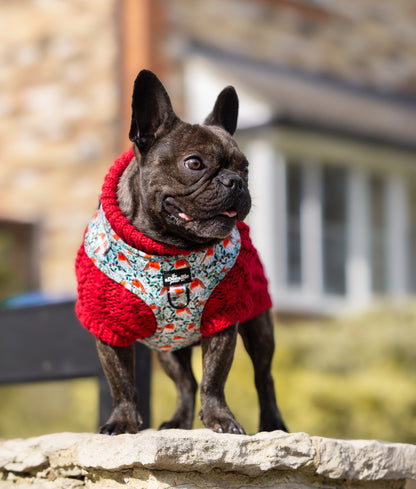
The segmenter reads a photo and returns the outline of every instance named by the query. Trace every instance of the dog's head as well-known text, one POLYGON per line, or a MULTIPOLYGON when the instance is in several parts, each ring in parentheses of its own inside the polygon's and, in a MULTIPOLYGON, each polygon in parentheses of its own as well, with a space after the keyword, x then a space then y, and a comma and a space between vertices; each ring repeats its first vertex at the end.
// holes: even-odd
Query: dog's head
POLYGON ((219 95, 212 112, 201 125, 191 125, 180 120, 173 111, 169 96, 158 78, 151 71, 141 71, 135 81, 132 105, 132 119, 129 137, 134 143, 135 159, 129 166, 119 183, 118 195, 120 206, 132 223, 145 234, 158 241, 188 249, 212 244, 226 238, 231 232, 237 220, 244 220, 250 209, 251 203, 248 187, 248 163, 232 136, 236 128, 238 112, 238 97, 233 87, 227 87, 219 95))

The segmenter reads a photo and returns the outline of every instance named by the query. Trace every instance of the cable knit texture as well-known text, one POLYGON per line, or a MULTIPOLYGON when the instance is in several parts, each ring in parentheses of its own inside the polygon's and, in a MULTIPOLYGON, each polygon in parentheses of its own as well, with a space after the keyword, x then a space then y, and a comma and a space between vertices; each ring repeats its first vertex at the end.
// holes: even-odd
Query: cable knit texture
MULTIPOLYGON (((152 336, 156 329, 156 319, 150 308, 137 296, 102 273, 86 254, 83 242, 76 258, 76 272, 78 283, 78 300, 76 306, 76 312, 82 324, 99 339, 111 345, 122 347, 130 345, 137 340, 152 336)), ((201 320, 201 333, 205 336, 211 336, 233 324, 250 320, 271 307, 271 301, 263 268, 249 235, 249 227, 238 221, 237 226, 240 233, 242 248, 235 264, 222 281, 214 290, 205 306, 201 320)), ((106 216, 116 234, 129 245, 151 255, 183 255, 184 250, 152 240, 135 228, 122 212, 117 203, 117 188, 120 177, 134 156, 133 150, 129 150, 116 160, 106 176, 100 197, 102 206, 106 216)))

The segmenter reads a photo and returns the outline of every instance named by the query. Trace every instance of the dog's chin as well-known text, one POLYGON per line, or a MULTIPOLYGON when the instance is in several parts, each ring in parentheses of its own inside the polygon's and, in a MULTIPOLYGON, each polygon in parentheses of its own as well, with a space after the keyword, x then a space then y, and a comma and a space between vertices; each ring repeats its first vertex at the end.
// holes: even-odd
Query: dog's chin
POLYGON ((190 245, 194 244, 210 244, 213 242, 222 240, 229 236, 233 229, 239 216, 236 210, 230 209, 222 211, 213 211, 211 214, 205 209, 202 216, 192 215, 188 214, 171 202, 167 200, 164 206, 166 214, 166 219, 185 240, 189 241, 190 245))

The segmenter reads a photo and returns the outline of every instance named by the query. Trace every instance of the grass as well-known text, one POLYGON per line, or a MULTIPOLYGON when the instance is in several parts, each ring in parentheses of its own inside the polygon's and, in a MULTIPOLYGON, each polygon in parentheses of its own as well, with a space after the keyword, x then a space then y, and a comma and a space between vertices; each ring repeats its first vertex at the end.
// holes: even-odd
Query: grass
MULTIPOLYGON (((347 438, 372 438, 416 444, 416 303, 398 308, 378 309, 361 316, 340 319, 290 322, 276 321, 276 352, 273 365, 273 370, 280 408, 291 432, 303 431, 313 435, 347 438)), ((98 388, 92 379, 17 386, 4 386, 0 388, 0 438, 26 437, 57 431, 96 431, 98 388)), ((258 409, 251 365, 247 354, 239 340, 234 361, 226 387, 226 394, 230 407, 248 433, 257 431, 258 409)), ((152 416, 152 427, 156 428, 171 416, 175 407, 176 395, 174 387, 155 361, 153 367, 151 410, 152 416)), ((195 348, 193 362, 195 374, 199 382, 201 376, 201 354, 199 348, 195 348)), ((194 427, 203 427, 196 415, 194 427)))

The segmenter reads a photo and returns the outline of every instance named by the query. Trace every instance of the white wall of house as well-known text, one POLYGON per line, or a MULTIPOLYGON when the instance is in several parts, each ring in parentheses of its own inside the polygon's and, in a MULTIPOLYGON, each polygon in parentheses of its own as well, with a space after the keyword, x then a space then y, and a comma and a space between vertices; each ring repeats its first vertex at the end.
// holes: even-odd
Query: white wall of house
POLYGON ((378 300, 404 300, 413 293, 409 274, 415 251, 410 236, 415 223, 412 222, 409 196, 415 179, 405 173, 377 172, 346 163, 341 174, 345 174, 345 216, 344 233, 334 245, 345 246, 344 272, 345 290, 331 290, 331 286, 325 285, 325 268, 331 273, 331 259, 326 253, 324 244, 326 235, 332 236, 324 219, 325 169, 333 167, 322 160, 299 160, 295 163, 300 169, 302 177, 302 187, 299 210, 300 216, 300 264, 301 270, 299 283, 290 283, 288 236, 291 216, 288 207, 288 195, 291 191, 287 176, 289 166, 293 164, 283 154, 264 139, 254 139, 246 144, 246 153, 251 164, 250 186, 253 199, 253 206, 249 219, 254 241, 260 252, 269 275, 275 308, 297 312, 327 314, 340 314, 363 310, 378 300), (377 178, 381 182, 382 194, 380 213, 383 225, 380 233, 375 234, 372 214, 376 204, 372 195, 372 178, 377 178), (381 248, 382 252, 378 260, 375 255, 381 248))
MULTIPOLYGON (((222 71, 214 69, 212 63, 199 56, 189 56, 186 60, 184 69, 185 120, 192 123, 202 123, 203 121, 212 110, 217 97, 224 88, 229 85, 234 85, 235 81, 230 74, 225 75, 222 71)), ((244 90, 238 87, 239 105, 239 109, 238 128, 244 128, 266 123, 272 118, 273 114, 268 105, 257 95, 244 90)))
MULTIPOLYGON (((396 148, 387 148, 340 137, 291 132, 269 127, 245 131, 240 143, 250 162, 250 187, 253 205, 248 221, 252 231, 252 238, 265 265, 275 308, 298 313, 339 314, 361 311, 380 299, 403 300, 415 293, 415 278, 410 275, 416 270, 416 248, 412 241, 416 233, 416 214, 411 192, 416 188, 416 167, 413 154, 396 148), (291 195, 293 182, 297 185, 297 196, 291 195)), ((225 85, 233 84, 232 74, 216 71, 211 63, 197 56, 189 58, 185 64, 184 75, 187 113, 186 118, 192 122, 201 122, 211 110, 218 94, 225 85)), ((273 115, 265 102, 255 94, 245 90, 238 84, 240 103, 239 128, 249 128, 266 124, 273 115)))

